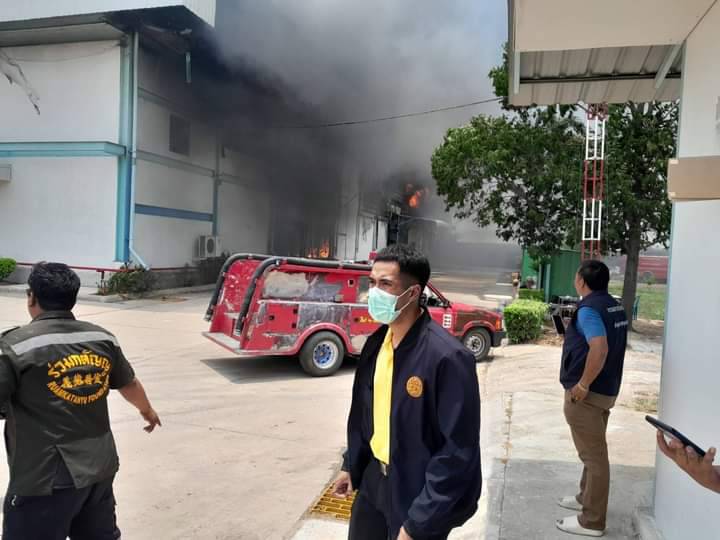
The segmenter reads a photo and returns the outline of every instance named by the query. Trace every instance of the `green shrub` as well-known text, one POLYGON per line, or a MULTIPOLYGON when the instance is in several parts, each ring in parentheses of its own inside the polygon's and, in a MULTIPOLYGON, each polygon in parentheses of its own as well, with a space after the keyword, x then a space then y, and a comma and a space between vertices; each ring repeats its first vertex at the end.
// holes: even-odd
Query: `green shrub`
POLYGON ((504 313, 505 326, 511 343, 516 344, 534 340, 539 338, 541 334, 544 318, 548 310, 547 304, 531 300, 517 300, 505 308, 504 313))
POLYGON ((132 267, 128 265, 124 265, 120 270, 112 274, 108 281, 105 290, 108 294, 127 294, 142 295, 152 290, 156 280, 156 275, 150 271, 138 266, 132 267))
POLYGON ((16 261, 12 259, 8 258, 0 258, 0 281, 6 279, 16 268, 16 261))
POLYGON ((518 289, 518 295, 519 299, 534 300, 534 301, 545 302, 545 291, 542 289, 518 289))

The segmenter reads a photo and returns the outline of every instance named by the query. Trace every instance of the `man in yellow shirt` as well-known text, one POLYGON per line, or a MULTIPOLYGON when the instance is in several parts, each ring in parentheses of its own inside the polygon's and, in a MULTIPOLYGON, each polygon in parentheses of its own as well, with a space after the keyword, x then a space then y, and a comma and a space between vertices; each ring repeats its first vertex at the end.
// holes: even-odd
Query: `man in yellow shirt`
POLYGON ((368 340, 361 354, 354 383, 351 409, 348 420, 348 446, 341 473, 335 483, 335 496, 347 496, 356 487, 359 491, 353 507, 349 531, 349 540, 441 540, 475 513, 482 485, 479 447, 480 413, 479 389, 473 354, 431 318, 420 301, 431 272, 428 260, 412 248, 395 244, 381 251, 376 258, 370 275, 369 312, 374 319, 384 324, 368 340))

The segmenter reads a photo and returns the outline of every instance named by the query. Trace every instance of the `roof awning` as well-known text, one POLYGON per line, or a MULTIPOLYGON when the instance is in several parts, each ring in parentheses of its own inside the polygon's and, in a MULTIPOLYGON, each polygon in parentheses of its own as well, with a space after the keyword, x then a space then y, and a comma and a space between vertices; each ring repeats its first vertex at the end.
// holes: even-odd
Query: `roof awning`
POLYGON ((679 99, 681 86, 682 44, 712 5, 714 0, 632 0, 605 0, 601 2, 586 0, 509 0, 509 37, 510 103, 515 105, 546 104, 601 103, 642 102, 655 100, 666 101, 679 99))

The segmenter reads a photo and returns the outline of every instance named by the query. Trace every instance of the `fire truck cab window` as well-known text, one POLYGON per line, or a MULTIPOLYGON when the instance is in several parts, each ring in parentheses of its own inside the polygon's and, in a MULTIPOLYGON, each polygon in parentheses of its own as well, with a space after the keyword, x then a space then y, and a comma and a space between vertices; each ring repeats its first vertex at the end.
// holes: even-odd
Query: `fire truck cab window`
POLYGON ((328 281, 325 273, 284 272, 279 270, 270 272, 265 280, 262 297, 266 299, 281 300, 295 300, 321 302, 333 302, 342 289, 342 283, 338 281, 328 281))
POLYGON ((368 300, 369 288, 369 277, 360 277, 358 280, 357 299, 357 303, 363 304, 367 304, 368 300))
POLYGON ((442 307, 445 303, 428 287, 426 287, 423 293, 426 299, 426 305, 429 307, 442 307))

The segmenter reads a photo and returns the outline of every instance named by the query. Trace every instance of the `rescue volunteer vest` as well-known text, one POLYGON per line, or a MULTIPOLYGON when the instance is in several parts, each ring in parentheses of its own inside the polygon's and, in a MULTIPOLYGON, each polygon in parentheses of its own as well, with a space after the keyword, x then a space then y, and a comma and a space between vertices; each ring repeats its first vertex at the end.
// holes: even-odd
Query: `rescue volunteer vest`
POLYGON ((606 291, 596 291, 581 300, 566 330, 563 348, 560 375, 560 381, 565 389, 569 389, 576 385, 580 380, 584 371, 589 348, 587 341, 577 328, 577 322, 579 310, 585 307, 592 308, 600 314, 605 328, 608 345, 608 352, 604 367, 601 372, 590 386, 589 390, 596 393, 609 396, 618 396, 620 388, 627 340, 628 321, 623 307, 606 291))

